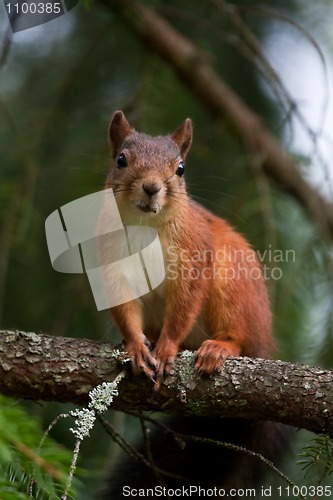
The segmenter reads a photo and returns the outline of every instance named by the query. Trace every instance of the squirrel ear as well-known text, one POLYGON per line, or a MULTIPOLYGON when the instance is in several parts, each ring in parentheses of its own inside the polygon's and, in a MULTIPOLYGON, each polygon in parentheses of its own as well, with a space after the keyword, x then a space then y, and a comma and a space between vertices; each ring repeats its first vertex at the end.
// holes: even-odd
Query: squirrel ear
POLYGON ((179 148, 182 157, 184 161, 191 146, 192 142, 192 122, 190 118, 187 118, 173 134, 171 134, 171 138, 175 141, 179 148))
POLYGON ((126 137, 134 131, 130 126, 123 112, 124 111, 116 111, 113 115, 110 123, 109 130, 109 140, 114 153, 114 155, 118 151, 126 137))

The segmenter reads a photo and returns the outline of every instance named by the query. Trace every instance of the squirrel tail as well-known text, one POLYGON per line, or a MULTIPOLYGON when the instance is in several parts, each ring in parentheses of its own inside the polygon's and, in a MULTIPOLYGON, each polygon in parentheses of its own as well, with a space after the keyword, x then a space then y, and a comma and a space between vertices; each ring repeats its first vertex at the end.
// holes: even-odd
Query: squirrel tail
MULTIPOLYGON (((154 463, 155 471, 139 461, 127 456, 114 468, 105 482, 103 491, 97 497, 102 500, 121 499, 132 490, 152 488, 159 486, 167 489, 188 488, 192 486, 191 497, 199 499, 199 487, 209 489, 214 488, 223 489, 226 496, 232 489, 253 488, 264 484, 264 477, 269 467, 253 455, 202 441, 183 441, 156 427, 150 434, 150 455, 154 463), (169 474, 157 473, 156 468, 169 474)), ((207 417, 172 417, 164 422, 174 433, 230 443, 262 455, 278 467, 281 463, 290 445, 291 428, 278 423, 266 421, 254 422, 238 419, 222 419, 207 417)), ((141 444, 139 452, 145 455, 144 448, 141 444)), ((156 498, 161 497, 160 493, 156 498)))

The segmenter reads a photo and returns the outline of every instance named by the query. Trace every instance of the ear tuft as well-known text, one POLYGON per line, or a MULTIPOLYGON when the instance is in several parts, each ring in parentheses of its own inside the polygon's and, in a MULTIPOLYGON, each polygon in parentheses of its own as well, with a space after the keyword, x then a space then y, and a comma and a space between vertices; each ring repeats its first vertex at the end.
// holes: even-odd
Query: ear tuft
POLYGON ((117 152, 120 148, 125 138, 133 132, 133 130, 129 124, 122 110, 115 112, 112 117, 109 128, 109 140, 115 157, 117 152))
POLYGON ((171 134, 171 138, 175 141, 179 148, 183 161, 185 159, 190 149, 192 142, 192 122, 190 118, 187 118, 173 134, 171 134))

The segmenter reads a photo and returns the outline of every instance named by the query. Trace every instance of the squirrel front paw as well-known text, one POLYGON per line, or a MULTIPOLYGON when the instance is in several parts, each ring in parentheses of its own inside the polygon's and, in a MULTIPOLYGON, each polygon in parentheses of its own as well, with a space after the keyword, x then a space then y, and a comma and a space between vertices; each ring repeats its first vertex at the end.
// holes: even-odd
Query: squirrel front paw
POLYGON ((125 348, 131 360, 131 365, 133 373, 137 375, 138 374, 143 373, 152 380, 155 381, 155 373, 157 369, 157 363, 149 349, 150 344, 145 337, 145 340, 139 341, 127 341, 125 344, 125 348))
POLYGON ((199 373, 205 373, 210 374, 214 372, 219 370, 225 361, 229 356, 237 356, 240 354, 240 350, 238 346, 233 342, 222 341, 214 340, 207 340, 202 343, 200 348, 196 351, 196 355, 195 368, 199 373))
POLYGON ((155 377, 155 390, 159 390, 161 385, 162 380, 164 376, 169 374, 179 349, 177 344, 169 340, 159 340, 153 352, 153 356, 157 363, 157 369, 155 377))

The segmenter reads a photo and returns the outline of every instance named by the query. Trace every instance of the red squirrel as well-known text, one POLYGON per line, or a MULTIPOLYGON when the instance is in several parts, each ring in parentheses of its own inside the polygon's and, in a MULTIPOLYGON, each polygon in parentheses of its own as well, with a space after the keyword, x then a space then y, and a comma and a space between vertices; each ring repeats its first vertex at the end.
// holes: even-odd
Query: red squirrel
MULTIPOLYGON (((159 388, 164 375, 168 373, 179 349, 196 350, 195 369, 201 373, 211 373, 220 368, 228 356, 271 357, 274 346, 271 330, 271 312, 268 294, 256 254, 247 241, 224 220, 218 217, 191 199, 187 192, 185 178, 185 161, 192 142, 192 121, 188 118, 170 135, 153 137, 134 131, 121 110, 113 114, 109 129, 109 137, 113 157, 105 188, 112 188, 120 215, 124 226, 151 226, 156 230, 163 250, 166 278, 162 284, 144 296, 111 308, 111 315, 123 335, 134 372, 142 372, 156 381, 155 388, 159 388), (149 343, 155 347, 150 352, 149 343)), ((211 487, 222 486, 226 496, 241 497, 235 495, 237 489, 262 484, 266 472, 255 457, 204 442, 189 442, 183 447, 158 427, 150 435, 150 453, 158 470, 163 472, 162 479, 142 462, 126 456, 110 471, 98 499, 123 498, 127 491, 144 492, 161 484, 169 488, 180 488, 195 487, 199 484, 211 487)), ((285 454, 290 436, 288 429, 275 422, 252 422, 236 418, 186 417, 176 416, 167 421, 169 429, 179 434, 230 442, 261 454, 277 465, 285 454)), ((100 252, 103 259, 109 251, 108 245, 101 245, 100 252)), ((191 496, 198 499, 202 495, 196 491, 191 496)), ((102 212, 100 225, 107 215, 102 212)), ((140 453, 145 454, 145 448, 141 444, 140 453)), ((114 279, 114 275, 109 275, 105 279, 114 279)))
MULTIPOLYGON (((155 379, 158 388, 164 375, 168 374, 179 349, 196 350, 195 370, 208 374, 219 369, 228 356, 270 357, 274 345, 271 332, 271 312, 268 294, 256 254, 244 237, 223 219, 218 217, 196 202, 188 195, 185 180, 185 161, 192 143, 192 121, 188 118, 170 135, 153 137, 136 131, 130 125, 122 111, 116 111, 112 117, 109 129, 109 139, 112 150, 112 163, 106 182, 106 188, 112 188, 123 224, 135 226, 150 226, 156 229, 162 246, 166 272, 166 278, 163 284, 143 297, 111 308, 111 315, 122 334, 134 373, 144 372, 148 376, 155 379), (148 342, 155 346, 151 353, 148 342)), ((107 252, 107 248, 102 248, 100 252, 107 252)))

